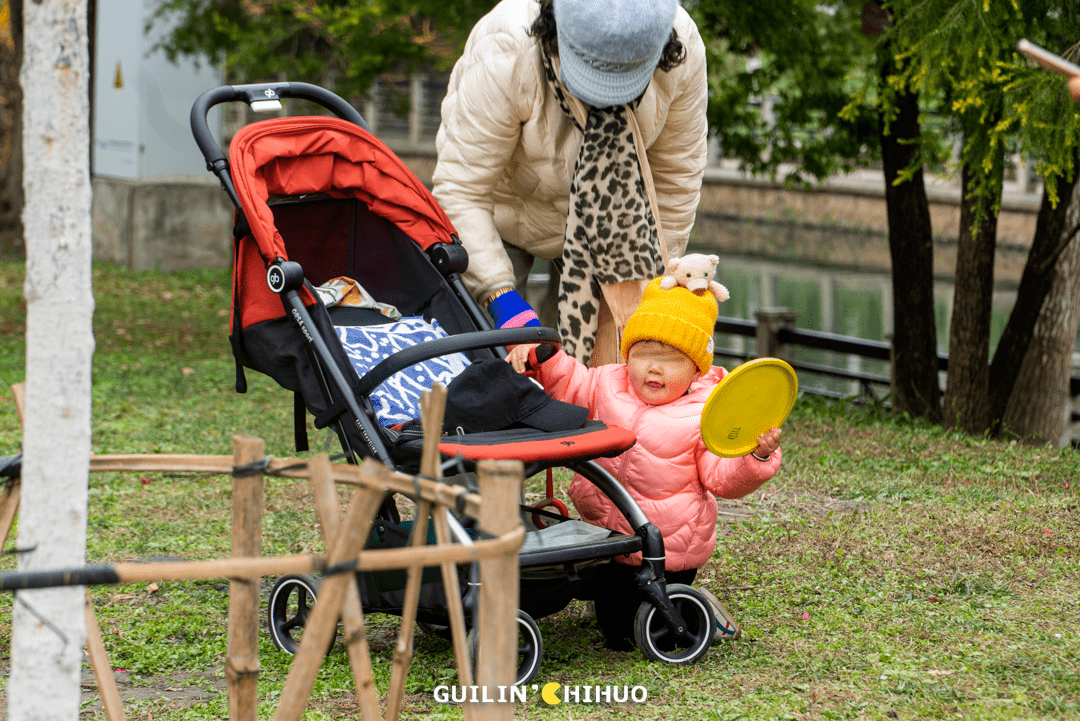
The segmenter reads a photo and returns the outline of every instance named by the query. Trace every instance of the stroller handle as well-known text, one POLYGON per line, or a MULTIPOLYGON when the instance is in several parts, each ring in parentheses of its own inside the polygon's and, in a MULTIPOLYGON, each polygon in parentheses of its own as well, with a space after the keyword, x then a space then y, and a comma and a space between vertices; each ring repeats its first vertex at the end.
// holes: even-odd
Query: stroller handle
POLYGON ((190 122, 192 133, 207 163, 207 169, 217 174, 227 166, 227 157, 214 138, 207 123, 207 114, 212 107, 219 104, 239 101, 249 103, 293 97, 311 101, 329 110, 338 116, 370 131, 369 127, 359 112, 342 98, 330 91, 315 85, 299 82, 279 82, 245 85, 223 86, 206 91, 197 98, 191 109, 190 122))
POLYGON ((398 351, 376 365, 361 378, 357 390, 358 394, 367 395, 383 382, 398 372, 430 358, 471 350, 501 346, 531 343, 557 345, 562 341, 557 329, 542 327, 521 327, 515 328, 470 332, 433 340, 398 351))

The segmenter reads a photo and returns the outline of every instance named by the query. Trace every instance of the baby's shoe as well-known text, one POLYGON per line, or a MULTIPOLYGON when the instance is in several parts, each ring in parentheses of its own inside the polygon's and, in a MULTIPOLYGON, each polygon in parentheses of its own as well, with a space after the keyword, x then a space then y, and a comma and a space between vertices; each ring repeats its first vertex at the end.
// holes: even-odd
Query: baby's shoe
POLYGON ((705 588, 698 586, 697 590, 710 602, 715 620, 715 629, 713 637, 713 643, 722 639, 735 639, 741 635, 741 628, 732 615, 713 593, 705 588))

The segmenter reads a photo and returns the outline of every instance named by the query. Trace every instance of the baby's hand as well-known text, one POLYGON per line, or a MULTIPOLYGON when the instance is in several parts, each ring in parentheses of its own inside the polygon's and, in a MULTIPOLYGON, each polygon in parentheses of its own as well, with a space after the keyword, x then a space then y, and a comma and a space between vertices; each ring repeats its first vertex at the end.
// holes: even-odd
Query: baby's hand
POLYGON ((782 431, 778 428, 774 428, 761 434, 757 440, 759 445, 751 452, 762 458, 767 458, 772 452, 776 451, 779 447, 782 431))
POLYGON ((538 346, 535 344, 523 344, 516 346, 509 350, 508 354, 506 359, 518 373, 525 373, 530 350, 538 346))

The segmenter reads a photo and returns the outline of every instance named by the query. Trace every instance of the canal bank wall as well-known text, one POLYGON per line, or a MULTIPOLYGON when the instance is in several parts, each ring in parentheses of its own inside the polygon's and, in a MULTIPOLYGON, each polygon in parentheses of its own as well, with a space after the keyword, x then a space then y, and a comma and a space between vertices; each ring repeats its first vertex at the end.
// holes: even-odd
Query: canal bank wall
MULTIPOLYGON (((786 187, 781 183, 745 175, 728 162, 706 170, 698 216, 690 242, 695 248, 726 255, 802 262, 821 266, 883 271, 890 270, 884 182, 880 172, 859 171, 812 188, 786 187)), ((212 175, 205 178, 180 178, 141 183, 101 177, 93 178, 93 229, 94 259, 138 269, 174 270, 228 266, 231 260, 232 208, 212 175)), ((1011 285, 1018 282, 1033 236, 1042 190, 1024 192, 1006 183, 999 223, 995 277, 999 284, 1011 285)), ((934 234, 935 275, 943 280, 953 278, 960 216, 960 191, 949 179, 929 178, 927 189, 934 234)), ((430 148, 406 145, 394 148, 422 182, 429 184, 436 160, 430 148)))

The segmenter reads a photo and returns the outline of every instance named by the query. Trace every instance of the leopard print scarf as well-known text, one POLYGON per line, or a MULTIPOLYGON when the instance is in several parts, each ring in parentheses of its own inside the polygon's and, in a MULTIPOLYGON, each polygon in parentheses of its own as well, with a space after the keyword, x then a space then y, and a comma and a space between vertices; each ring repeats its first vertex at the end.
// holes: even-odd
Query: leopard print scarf
POLYGON ((548 84, 567 117, 584 134, 570 186, 570 203, 564 238, 558 307, 558 318, 563 350, 587 364, 594 350, 602 287, 630 280, 650 279, 662 274, 663 262, 656 222, 646 192, 642 170, 628 116, 633 111, 629 105, 590 109, 583 129, 574 114, 547 54, 542 51, 548 84))

